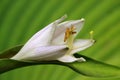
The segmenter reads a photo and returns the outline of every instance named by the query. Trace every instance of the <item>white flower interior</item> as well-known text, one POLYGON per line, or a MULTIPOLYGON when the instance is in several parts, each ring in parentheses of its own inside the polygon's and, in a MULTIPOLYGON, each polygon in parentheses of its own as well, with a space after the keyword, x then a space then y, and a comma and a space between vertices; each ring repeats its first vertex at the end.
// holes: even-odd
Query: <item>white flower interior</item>
POLYGON ((80 61, 78 62, 86 61, 83 57, 77 58, 76 58, 72 55, 79 51, 83 50, 93 45, 94 42, 92 33, 93 34, 92 30, 91 33, 90 31, 91 37, 90 39, 80 39, 74 40, 76 36, 80 31, 82 28, 84 24, 84 20, 83 18, 79 20, 73 20, 62 22, 67 16, 66 15, 53 22, 41 30, 39 31, 28 40, 28 41, 18 53, 19 54, 17 54, 11 58, 11 59, 27 61, 40 61, 57 60, 63 62, 71 62, 80 61))

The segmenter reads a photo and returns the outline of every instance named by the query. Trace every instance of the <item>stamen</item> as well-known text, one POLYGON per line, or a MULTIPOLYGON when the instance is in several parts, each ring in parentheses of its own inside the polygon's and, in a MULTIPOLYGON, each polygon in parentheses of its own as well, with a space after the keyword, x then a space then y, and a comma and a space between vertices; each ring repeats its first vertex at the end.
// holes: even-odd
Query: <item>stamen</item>
POLYGON ((94 31, 90 31, 89 34, 90 32, 90 39, 93 39, 93 35, 94 31))
POLYGON ((72 24, 70 29, 72 30, 70 31, 74 31, 76 29, 72 24))
POLYGON ((76 29, 72 24, 71 27, 66 29, 65 34, 64 41, 65 43, 67 40, 67 44, 69 48, 72 48, 73 44, 73 42, 74 36, 72 36, 76 33, 75 29, 76 29))
POLYGON ((70 33, 69 35, 70 29, 68 27, 65 32, 64 42, 66 42, 66 41, 70 35, 70 33))
POLYGON ((73 31, 76 29, 72 24, 71 27, 66 29, 65 33, 64 42, 66 42, 68 38, 72 35, 76 33, 76 31, 73 31))

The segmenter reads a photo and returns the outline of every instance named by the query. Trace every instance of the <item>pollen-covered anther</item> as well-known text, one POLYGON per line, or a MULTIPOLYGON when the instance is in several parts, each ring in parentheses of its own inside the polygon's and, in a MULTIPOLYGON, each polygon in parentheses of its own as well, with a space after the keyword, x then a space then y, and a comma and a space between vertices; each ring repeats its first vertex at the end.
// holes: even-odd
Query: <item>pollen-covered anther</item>
POLYGON ((65 33, 64 42, 66 42, 68 38, 72 35, 76 33, 75 29, 76 29, 72 24, 71 27, 66 29, 65 33))

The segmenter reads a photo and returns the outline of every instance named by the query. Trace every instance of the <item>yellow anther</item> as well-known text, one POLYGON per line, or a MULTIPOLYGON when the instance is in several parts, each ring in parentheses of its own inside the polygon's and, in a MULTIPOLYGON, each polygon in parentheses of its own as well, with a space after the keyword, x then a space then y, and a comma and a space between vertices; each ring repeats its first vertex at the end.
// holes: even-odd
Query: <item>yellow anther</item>
POLYGON ((72 24, 70 28, 72 32, 73 31, 76 29, 72 24))
POLYGON ((65 43, 67 39, 72 35, 76 33, 74 30, 76 29, 72 24, 71 27, 66 29, 65 34, 64 41, 65 43))
POLYGON ((66 41, 70 35, 70 33, 69 35, 70 29, 68 27, 65 32, 64 42, 66 42, 66 41))
POLYGON ((90 31, 90 38, 93 39, 93 35, 94 31, 90 31))
POLYGON ((72 49, 73 45, 74 36, 72 36, 76 33, 75 29, 76 29, 72 24, 71 27, 66 29, 65 33, 64 42, 66 42, 67 46, 68 44, 69 49, 72 49))

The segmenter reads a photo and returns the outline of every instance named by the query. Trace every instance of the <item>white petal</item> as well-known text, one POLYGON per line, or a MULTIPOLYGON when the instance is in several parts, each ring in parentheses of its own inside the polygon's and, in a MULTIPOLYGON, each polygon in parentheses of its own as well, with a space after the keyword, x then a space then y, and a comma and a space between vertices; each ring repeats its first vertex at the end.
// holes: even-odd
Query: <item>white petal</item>
MULTIPOLYGON (((29 41, 33 41, 34 39, 40 38, 42 34, 43 35, 44 34, 44 37, 46 37, 46 36, 49 37, 49 36, 47 36, 47 35, 50 35, 49 33, 47 34, 47 30, 51 29, 52 26, 54 27, 55 24, 57 25, 58 24, 63 21, 64 19, 67 18, 67 15, 65 15, 51 23, 53 22, 45 27, 43 29, 39 31, 36 34, 32 36, 32 38, 29 41), (46 35, 45 34, 46 34, 46 35)), ((43 41, 44 41, 44 40, 43 41)))
POLYGON ((75 56, 70 55, 66 55, 57 59, 59 60, 57 61, 66 62, 73 62, 77 61, 77 58, 73 57, 75 56))
POLYGON ((68 17, 67 16, 66 14, 59 19, 54 22, 59 23, 61 22, 68 17))
POLYGON ((34 48, 38 47, 39 46, 44 46, 49 45, 52 38, 53 34, 55 30, 56 24, 55 26, 55 22, 53 25, 53 23, 49 25, 48 26, 48 27, 42 30, 37 33, 24 45, 20 51, 20 53, 16 54, 20 56, 25 55, 23 54, 33 49, 34 48), (41 36, 35 37, 39 34, 41 36), (35 38, 36 37, 36 40, 35 38))
POLYGON ((82 27, 84 23, 84 19, 83 18, 79 20, 73 20, 64 22, 59 24, 56 29, 55 32, 52 43, 54 44, 64 44, 64 40, 65 32, 67 27, 71 27, 71 25, 75 26, 76 28, 76 32, 78 32, 74 35, 76 36, 78 34, 82 27), (58 43, 58 42, 59 42, 60 43, 58 43))
MULTIPOLYGON (((60 57, 64 55, 66 55, 64 54, 68 51, 68 47, 67 49, 65 45, 59 45, 57 46, 41 46, 28 51, 29 52, 23 53, 25 54, 21 56, 17 55, 11 58, 11 59, 20 60, 26 60, 30 61, 34 60, 38 61, 49 60, 55 60, 60 57)), ((20 53, 21 52, 17 53, 20 54, 20 53)))
POLYGON ((75 56, 70 55, 66 55, 60 58, 58 58, 58 61, 64 62, 68 63, 77 61, 80 62, 85 62, 86 61, 83 57, 77 58, 73 57, 75 56))
POLYGON ((70 53, 70 54, 74 54, 75 53, 83 50, 91 46, 92 46, 95 41, 90 39, 85 39, 87 40, 83 39, 77 39, 79 40, 75 40, 73 45, 73 49, 70 53))
POLYGON ((53 35, 58 24, 59 23, 64 20, 67 16, 68 15, 64 15, 64 16, 57 20, 53 22, 41 30, 39 31, 34 35, 33 35, 31 39, 28 39, 30 40, 26 43, 27 44, 25 45, 30 44, 30 46, 34 45, 39 45, 44 46, 48 44, 50 44, 51 41, 53 37, 53 35), (31 44, 32 44, 33 45, 31 45, 31 44))
POLYGON ((25 55, 22 53, 24 53, 35 47, 41 46, 45 46, 50 44, 53 37, 54 32, 56 28, 57 24, 64 20, 67 16, 65 14, 64 16, 57 20, 53 22, 41 30, 39 31, 34 35, 30 38, 20 51, 20 53, 16 55, 23 56, 21 55, 25 55))

